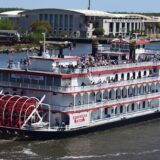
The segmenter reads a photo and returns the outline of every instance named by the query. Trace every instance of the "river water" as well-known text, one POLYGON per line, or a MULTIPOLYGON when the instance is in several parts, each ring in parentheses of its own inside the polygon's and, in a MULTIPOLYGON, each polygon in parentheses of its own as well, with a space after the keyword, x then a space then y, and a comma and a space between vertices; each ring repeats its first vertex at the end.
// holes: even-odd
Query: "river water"
MULTIPOLYGON (((0 138, 0 160, 8 160, 12 159, 19 160, 24 159, 39 160, 43 159, 48 160, 160 160, 160 120, 158 119, 156 120, 148 121, 121 127, 118 127, 113 129, 101 131, 64 139, 57 140, 39 141, 20 141, 15 138, 7 140, 0 138)), ((0 66, 5 67, 8 60, 11 57, 16 60, 18 60, 26 55, 24 52, 23 54, 9 55, 0 55, 0 66)), ((91 52, 91 46, 86 44, 78 44, 75 50, 73 50, 71 54, 76 53, 76 55, 84 54, 91 52)), ((149 44, 148 48, 156 49, 160 49, 160 43, 149 44)), ((70 52, 65 51, 66 55, 70 52)))

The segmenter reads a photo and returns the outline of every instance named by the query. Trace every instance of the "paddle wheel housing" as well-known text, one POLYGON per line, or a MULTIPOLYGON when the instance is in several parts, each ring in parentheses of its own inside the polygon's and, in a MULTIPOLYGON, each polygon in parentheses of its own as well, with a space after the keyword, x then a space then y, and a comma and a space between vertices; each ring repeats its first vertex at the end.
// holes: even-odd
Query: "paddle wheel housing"
POLYGON ((34 123, 38 122, 41 118, 42 108, 36 106, 39 105, 39 101, 37 98, 33 97, 30 98, 25 96, 13 95, 8 95, 0 94, 0 126, 5 127, 17 128, 21 128, 24 123, 31 123, 31 121, 34 123), (28 117, 32 114, 31 118, 28 117))

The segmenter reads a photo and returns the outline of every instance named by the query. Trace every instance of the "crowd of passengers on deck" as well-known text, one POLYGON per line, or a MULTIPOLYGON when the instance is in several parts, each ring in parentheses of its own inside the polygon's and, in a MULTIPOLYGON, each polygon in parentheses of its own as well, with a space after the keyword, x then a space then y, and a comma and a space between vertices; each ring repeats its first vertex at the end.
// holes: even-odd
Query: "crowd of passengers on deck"
MULTIPOLYGON (((58 66, 62 69, 67 67, 68 68, 67 72, 70 73, 72 73, 76 70, 74 69, 81 68, 83 72, 84 69, 88 69, 89 67, 93 67, 104 66, 111 65, 124 64, 133 63, 133 62, 132 60, 125 59, 125 60, 109 59, 104 56, 98 56, 94 57, 94 56, 90 54, 88 55, 81 55, 78 61, 77 65, 70 64, 67 66, 62 66, 64 65, 58 66)), ((159 61, 160 59, 160 55, 146 55, 142 54, 144 55, 139 56, 134 62, 134 63, 143 62, 155 61, 159 61)))

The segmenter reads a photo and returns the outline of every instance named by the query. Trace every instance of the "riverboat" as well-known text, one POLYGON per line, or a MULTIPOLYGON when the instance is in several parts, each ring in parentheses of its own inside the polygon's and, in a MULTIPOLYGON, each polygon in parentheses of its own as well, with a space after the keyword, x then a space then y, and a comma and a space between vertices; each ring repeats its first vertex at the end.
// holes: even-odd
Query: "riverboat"
POLYGON ((105 127, 111 127, 116 126, 159 117, 160 105, 160 51, 145 50, 144 45, 149 42, 141 40, 130 42, 130 40, 114 39, 111 44, 111 47, 106 49, 99 45, 94 53, 83 56, 64 56, 62 51, 57 55, 50 54, 43 52, 42 56, 28 56, 19 62, 14 62, 10 60, 7 68, 0 68, 0 131, 4 134, 12 134, 24 137, 39 139, 60 138, 64 137, 101 129, 105 127))

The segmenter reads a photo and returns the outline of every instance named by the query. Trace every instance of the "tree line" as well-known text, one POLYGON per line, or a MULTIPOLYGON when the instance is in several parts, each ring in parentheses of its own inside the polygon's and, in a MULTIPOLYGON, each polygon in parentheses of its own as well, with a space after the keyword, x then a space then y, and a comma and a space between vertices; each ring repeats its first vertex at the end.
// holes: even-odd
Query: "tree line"
POLYGON ((0 8, 0 13, 8 11, 21 10, 25 10, 22 8, 0 8))
POLYGON ((159 12, 111 12, 109 13, 120 14, 138 14, 148 16, 158 16, 159 18, 160 14, 159 12))

